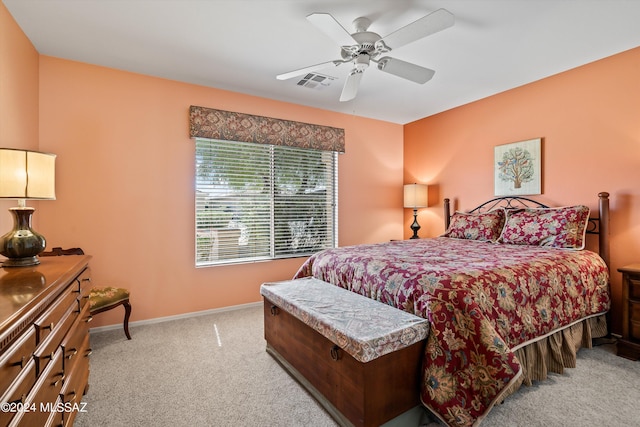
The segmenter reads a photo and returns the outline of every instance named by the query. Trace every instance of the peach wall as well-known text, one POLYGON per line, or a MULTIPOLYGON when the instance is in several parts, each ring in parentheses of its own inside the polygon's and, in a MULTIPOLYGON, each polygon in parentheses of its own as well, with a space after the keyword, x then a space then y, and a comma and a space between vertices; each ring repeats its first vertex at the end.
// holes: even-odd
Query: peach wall
MULTIPOLYGON (((331 112, 49 57, 41 56, 40 64, 40 149, 57 153, 57 201, 39 207, 41 230, 52 246, 79 246, 94 257, 92 264, 94 283, 128 287, 132 291, 133 321, 260 301, 259 287, 262 282, 291 278, 304 259, 295 259, 195 269, 194 263, 194 142, 188 138, 188 111, 190 104, 344 128, 346 135, 346 154, 339 156, 339 243, 343 245, 383 241, 402 237, 402 214, 398 207, 401 202, 403 129, 400 125, 331 112)), ((121 321, 121 314, 106 313, 99 324, 121 321)))
MULTIPOLYGON (((4 4, 0 3, 0 147, 38 150, 38 67, 39 55, 7 10, 4 4)), ((16 201, 0 201, 0 235, 10 230, 13 224, 13 218, 6 209, 16 205, 16 201)), ((37 212, 33 220, 34 229, 38 227, 38 217, 37 212)), ((38 202, 29 203, 38 209, 38 202)))
MULTIPOLYGON (((614 330, 620 331, 620 274, 615 271, 619 266, 640 261, 640 119, 640 47, 437 115, 405 125, 404 182, 416 181, 430 184, 433 206, 420 212, 421 234, 431 237, 443 232, 442 198, 456 199, 458 209, 468 209, 493 196, 493 146, 538 137, 542 138, 543 195, 536 197, 550 205, 588 204, 593 210, 597 209, 597 192, 604 191, 611 193, 611 254, 614 330)), ((405 237, 410 223, 410 214, 405 212, 405 237)))

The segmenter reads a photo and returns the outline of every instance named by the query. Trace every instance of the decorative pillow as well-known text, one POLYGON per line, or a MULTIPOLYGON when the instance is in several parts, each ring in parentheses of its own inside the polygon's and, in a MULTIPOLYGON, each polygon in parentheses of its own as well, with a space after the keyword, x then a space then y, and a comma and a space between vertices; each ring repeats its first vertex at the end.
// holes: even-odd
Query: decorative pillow
POLYGON ((559 208, 530 208, 511 210, 507 211, 506 223, 498 242, 509 244, 541 246, 576 250, 585 249, 585 237, 590 210, 587 206, 579 205, 559 208))
POLYGON ((505 222, 506 213, 504 209, 501 208, 482 213, 471 213, 455 212, 452 217, 449 227, 443 235, 445 237, 474 240, 495 242, 499 238, 505 222))

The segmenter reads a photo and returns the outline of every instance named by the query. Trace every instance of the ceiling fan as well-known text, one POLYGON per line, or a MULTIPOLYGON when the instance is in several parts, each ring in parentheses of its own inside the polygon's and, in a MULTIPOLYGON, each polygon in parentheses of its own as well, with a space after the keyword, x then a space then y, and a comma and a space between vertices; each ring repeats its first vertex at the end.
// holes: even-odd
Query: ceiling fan
POLYGON ((278 80, 284 80, 320 70, 332 66, 338 66, 350 62, 353 66, 347 78, 340 97, 340 101, 348 101, 355 98, 363 73, 373 61, 379 70, 383 71, 420 84, 424 84, 432 78, 435 71, 418 65, 383 55, 390 51, 452 26, 454 22, 454 15, 444 9, 439 9, 393 32, 383 38, 376 33, 368 31, 371 21, 365 17, 356 18, 353 22, 355 32, 350 34, 333 16, 327 13, 312 13, 305 18, 340 45, 341 59, 329 61, 299 69, 276 76, 278 80))

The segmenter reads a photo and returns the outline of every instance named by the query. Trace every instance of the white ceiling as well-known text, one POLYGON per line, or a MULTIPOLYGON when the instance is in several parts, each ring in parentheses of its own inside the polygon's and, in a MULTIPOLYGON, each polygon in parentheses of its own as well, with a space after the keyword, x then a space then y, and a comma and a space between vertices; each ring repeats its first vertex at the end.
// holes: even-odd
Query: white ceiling
POLYGON ((325 109, 403 124, 633 48, 640 45, 640 1, 635 0, 219 0, 3 0, 5 5, 38 51, 42 54, 325 109), (433 80, 421 85, 379 71, 373 66, 366 70, 356 100, 340 103, 339 98, 349 65, 327 69, 322 72, 338 79, 321 90, 297 86, 298 79, 276 81, 275 75, 307 66, 340 58, 338 45, 304 18, 312 12, 329 12, 348 30, 352 31, 352 20, 363 15, 373 21, 369 30, 384 36, 439 8, 445 8, 456 16, 454 26, 393 51, 388 55, 436 70, 433 80))

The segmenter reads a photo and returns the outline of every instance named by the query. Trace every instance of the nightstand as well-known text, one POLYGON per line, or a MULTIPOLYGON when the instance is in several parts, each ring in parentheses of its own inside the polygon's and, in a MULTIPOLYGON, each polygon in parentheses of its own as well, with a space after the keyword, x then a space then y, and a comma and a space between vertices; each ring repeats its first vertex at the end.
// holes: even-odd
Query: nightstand
POLYGON ((617 343, 617 355, 633 360, 638 360, 640 357, 640 263, 625 266, 617 270, 623 274, 622 287, 622 337, 617 343))

